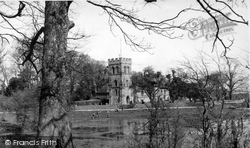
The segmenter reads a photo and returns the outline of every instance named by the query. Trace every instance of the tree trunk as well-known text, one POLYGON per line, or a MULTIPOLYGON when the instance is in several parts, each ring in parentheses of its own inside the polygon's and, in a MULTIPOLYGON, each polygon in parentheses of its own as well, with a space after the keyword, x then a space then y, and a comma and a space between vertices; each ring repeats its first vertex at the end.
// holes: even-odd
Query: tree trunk
POLYGON ((228 99, 231 100, 232 100, 233 89, 232 91, 231 87, 228 93, 228 99))
POLYGON ((68 9, 71 2, 63 1, 46 1, 45 7, 44 40, 44 45, 42 61, 42 82, 41 95, 39 99, 39 112, 38 131, 38 135, 39 139, 43 139, 45 137, 49 137, 57 140, 58 148, 62 147, 65 148, 73 147, 71 129, 66 109, 68 104, 67 99, 65 93, 65 77, 65 64, 67 44, 67 38, 68 32, 70 28, 70 22, 68 18, 68 9))

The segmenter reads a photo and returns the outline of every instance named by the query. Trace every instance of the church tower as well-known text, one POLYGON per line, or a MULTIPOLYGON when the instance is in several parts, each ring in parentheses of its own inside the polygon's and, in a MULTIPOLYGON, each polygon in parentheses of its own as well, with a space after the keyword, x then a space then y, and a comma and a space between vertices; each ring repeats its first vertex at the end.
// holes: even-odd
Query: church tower
POLYGON ((110 101, 109 99, 110 104, 117 104, 115 103, 122 104, 129 104, 133 100, 132 95, 132 90, 130 89, 131 81, 131 68, 132 60, 129 58, 125 58, 119 57, 121 58, 109 59, 108 60, 109 80, 109 91, 110 101))

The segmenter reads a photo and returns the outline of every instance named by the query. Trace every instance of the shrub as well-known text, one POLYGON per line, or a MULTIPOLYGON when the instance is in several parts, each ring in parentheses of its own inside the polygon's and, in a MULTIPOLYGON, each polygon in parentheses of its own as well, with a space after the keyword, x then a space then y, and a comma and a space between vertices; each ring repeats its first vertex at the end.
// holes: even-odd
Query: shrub
POLYGON ((119 105, 118 108, 121 109, 125 109, 134 108, 135 106, 135 104, 126 104, 122 105, 119 105))
POLYGON ((39 93, 34 89, 26 89, 22 91, 18 91, 12 94, 11 101, 13 105, 12 109, 16 112, 16 117, 17 123, 21 124, 23 129, 26 130, 36 130, 36 127, 38 119, 38 104, 39 106, 38 99, 38 95, 39 93))

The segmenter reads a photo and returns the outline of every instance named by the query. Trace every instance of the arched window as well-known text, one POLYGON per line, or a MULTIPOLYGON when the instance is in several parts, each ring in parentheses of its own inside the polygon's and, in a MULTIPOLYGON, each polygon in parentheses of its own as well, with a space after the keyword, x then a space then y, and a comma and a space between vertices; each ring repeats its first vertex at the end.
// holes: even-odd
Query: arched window
POLYGON ((116 88, 118 84, 117 85, 117 80, 114 80, 115 86, 116 88))
POLYGON ((128 65, 127 70, 128 75, 130 72, 130 67, 128 65))
POLYGON ((117 89, 115 89, 115 90, 115 94, 117 97, 118 93, 117 89))
POLYGON ((119 68, 120 67, 116 66, 116 74, 119 74, 119 68))
POLYGON ((130 100, 129 96, 127 96, 126 99, 127 104, 128 104, 130 100))
POLYGON ((115 74, 115 69, 116 68, 112 67, 112 74, 115 74))
POLYGON ((127 71, 126 66, 124 66, 124 72, 126 75, 127 71))

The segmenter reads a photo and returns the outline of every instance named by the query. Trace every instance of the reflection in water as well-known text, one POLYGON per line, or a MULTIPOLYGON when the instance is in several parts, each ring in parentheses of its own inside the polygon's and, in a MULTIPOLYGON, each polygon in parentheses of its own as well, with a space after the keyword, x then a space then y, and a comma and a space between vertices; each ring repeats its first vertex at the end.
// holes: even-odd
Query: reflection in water
POLYGON ((85 122, 79 123, 77 123, 78 126, 73 128, 73 134, 79 134, 76 137, 82 136, 80 137, 92 137, 96 139, 98 137, 102 139, 104 137, 108 138, 112 138, 118 140, 122 139, 126 137, 140 135, 145 134, 148 132, 146 127, 147 119, 138 119, 140 118, 134 119, 119 119, 115 118, 115 119, 110 118, 110 119, 98 119, 90 121, 91 122, 87 126, 85 122))
MULTIPOLYGON (((108 128, 108 132, 106 131, 99 135, 102 136, 107 137, 121 139, 119 138, 124 138, 124 136, 128 136, 141 135, 147 133, 147 130, 145 125, 147 122, 147 120, 145 119, 110 119, 99 123, 106 125, 104 124, 106 124, 109 126, 104 129, 108 128)), ((98 130, 93 131, 96 132, 98 132, 98 130)))
MULTIPOLYGON (((128 137, 135 136, 147 133, 147 129, 145 127, 146 122, 147 124, 147 119, 113 119, 111 118, 107 119, 99 118, 101 119, 92 120, 88 121, 88 124, 85 119, 85 121, 78 122, 74 128, 73 126, 73 136, 75 140, 82 141, 86 144, 86 143, 89 144, 85 146, 89 147, 89 146, 93 147, 92 143, 105 143, 111 141, 115 141, 119 142, 123 141, 128 137)), ((24 139, 22 134, 22 136, 18 135, 20 136, 16 137, 15 138, 15 139, 22 138, 19 140, 33 139, 34 139, 34 136, 31 137, 25 136, 27 138, 24 139)), ((11 139, 11 138, 7 136, 3 136, 1 138, 1 142, 3 145, 6 139, 11 139)), ((106 146, 103 147, 107 148, 106 146)))
POLYGON ((125 135, 129 135, 128 136, 132 134, 133 135, 139 135, 143 134, 147 132, 146 130, 146 126, 145 126, 147 122, 147 120, 145 119, 138 119, 134 120, 136 119, 132 120, 125 119, 123 120, 122 121, 123 132, 125 135))
MULTIPOLYGON (((98 118, 94 120, 87 120, 77 121, 77 123, 74 123, 73 132, 74 142, 78 143, 79 144, 75 147, 78 148, 112 148, 110 147, 115 148, 122 147, 121 145, 125 143, 127 139, 132 137, 137 139, 141 136, 146 135, 148 134, 147 123, 147 119, 137 118, 132 119, 128 119, 108 118, 110 119, 104 118, 98 118), (119 145, 117 144, 122 143, 119 145)), ((12 140, 14 136, 2 136, 1 139, 0 144, 0 148, 1 148, 6 145, 4 145, 5 140, 8 139, 12 140)), ((250 123, 247 119, 245 122, 244 120, 244 125, 249 128, 250 123)), ((20 140, 32 139, 34 137, 25 136, 25 139, 23 138, 20 140)), ((250 133, 250 129, 244 131, 250 133)), ((14 139, 17 139, 21 137, 19 137, 14 137, 14 139)), ((11 127, 11 129, 12 130, 8 132, 13 132, 11 127)), ((10 128, 6 128, 6 130, 8 129, 10 128)), ((17 130, 16 128, 15 131, 17 130)), ((189 140, 191 139, 186 139, 189 140)))

